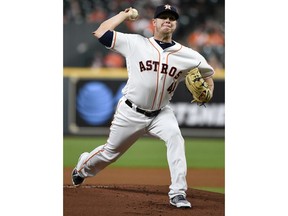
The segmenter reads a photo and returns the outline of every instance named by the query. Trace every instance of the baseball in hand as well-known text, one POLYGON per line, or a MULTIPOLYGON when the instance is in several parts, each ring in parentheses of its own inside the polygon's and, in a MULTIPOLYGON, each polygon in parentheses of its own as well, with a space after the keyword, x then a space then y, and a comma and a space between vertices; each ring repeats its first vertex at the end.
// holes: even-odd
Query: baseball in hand
POLYGON ((138 15, 138 11, 134 8, 131 9, 132 13, 130 16, 130 19, 133 20, 137 19, 139 14, 138 15))

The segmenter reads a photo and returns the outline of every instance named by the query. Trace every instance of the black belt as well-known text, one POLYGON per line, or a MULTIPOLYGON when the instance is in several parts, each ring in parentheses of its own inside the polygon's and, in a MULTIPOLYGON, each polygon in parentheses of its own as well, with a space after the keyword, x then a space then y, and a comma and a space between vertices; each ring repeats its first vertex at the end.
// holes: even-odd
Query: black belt
MULTIPOLYGON (((148 111, 141 109, 137 107, 136 106, 136 111, 143 114, 148 117, 154 117, 158 115, 160 113, 161 109, 160 110, 152 111, 148 111)), ((133 106, 132 107, 132 102, 127 99, 125 102, 128 106, 132 108, 133 106)))

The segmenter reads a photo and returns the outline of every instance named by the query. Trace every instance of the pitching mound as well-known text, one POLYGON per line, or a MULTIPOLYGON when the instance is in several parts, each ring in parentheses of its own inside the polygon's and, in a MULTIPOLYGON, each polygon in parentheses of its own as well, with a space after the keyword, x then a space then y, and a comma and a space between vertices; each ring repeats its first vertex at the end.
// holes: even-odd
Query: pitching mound
POLYGON ((199 216, 223 216, 225 211, 224 198, 224 194, 210 192, 193 189, 188 189, 187 194, 187 199, 191 202, 193 207, 190 209, 178 209, 169 204, 168 196, 169 186, 137 185, 84 185, 78 188, 76 188, 68 184, 64 184, 64 216, 78 216, 82 215, 99 216, 114 216, 141 215, 174 216, 179 215, 184 216, 188 215, 199 216))

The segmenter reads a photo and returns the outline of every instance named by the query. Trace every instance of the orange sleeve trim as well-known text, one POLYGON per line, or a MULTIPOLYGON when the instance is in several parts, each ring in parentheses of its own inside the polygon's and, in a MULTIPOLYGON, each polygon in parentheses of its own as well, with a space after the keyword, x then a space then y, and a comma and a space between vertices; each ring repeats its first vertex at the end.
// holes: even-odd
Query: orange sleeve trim
POLYGON ((114 32, 113 36, 113 40, 111 49, 114 49, 116 41, 117 36, 117 32, 116 31, 112 31, 114 32))

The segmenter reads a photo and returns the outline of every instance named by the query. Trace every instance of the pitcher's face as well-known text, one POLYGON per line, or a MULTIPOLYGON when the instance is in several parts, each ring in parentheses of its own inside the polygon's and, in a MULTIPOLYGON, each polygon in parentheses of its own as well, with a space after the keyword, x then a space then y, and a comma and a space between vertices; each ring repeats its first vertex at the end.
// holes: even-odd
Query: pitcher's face
POLYGON ((171 33, 171 34, 175 31, 177 24, 177 23, 176 19, 174 15, 168 12, 169 13, 164 13, 159 15, 157 18, 153 19, 153 23, 155 31, 161 34, 167 34, 171 33))

